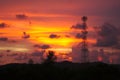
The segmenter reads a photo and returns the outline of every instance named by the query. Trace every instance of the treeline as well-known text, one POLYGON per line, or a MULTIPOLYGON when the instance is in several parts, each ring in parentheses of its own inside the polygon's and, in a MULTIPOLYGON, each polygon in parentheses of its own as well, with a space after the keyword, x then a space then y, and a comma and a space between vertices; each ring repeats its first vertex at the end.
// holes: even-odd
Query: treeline
POLYGON ((54 63, 56 62, 49 64, 51 63, 35 64, 10 64, 2 66, 0 66, 0 80, 120 80, 120 75, 119 77, 120 71, 118 68, 120 67, 120 66, 116 66, 108 64, 101 63, 97 62, 99 63, 87 63, 81 64, 77 63, 73 63, 65 61, 64 62, 54 63))

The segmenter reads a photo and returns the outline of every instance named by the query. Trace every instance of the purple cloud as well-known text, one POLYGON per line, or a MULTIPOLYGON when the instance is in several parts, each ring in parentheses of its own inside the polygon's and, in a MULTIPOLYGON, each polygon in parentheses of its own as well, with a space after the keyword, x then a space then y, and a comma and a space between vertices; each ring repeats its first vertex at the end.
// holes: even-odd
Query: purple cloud
POLYGON ((5 23, 0 23, 0 28, 5 28, 9 26, 5 23))
POLYGON ((78 38, 82 38, 82 35, 79 33, 78 32, 75 36, 75 38, 80 39, 78 38))
POLYGON ((30 35, 25 32, 23 32, 23 34, 22 38, 25 39, 30 38, 30 35))
POLYGON ((24 14, 18 14, 17 13, 16 18, 19 19, 23 20, 28 18, 29 17, 24 14))
POLYGON ((70 28, 73 29, 83 29, 83 25, 81 24, 77 24, 75 25, 74 25, 70 28))
POLYGON ((43 49, 47 49, 50 48, 50 45, 45 44, 43 45, 36 44, 35 46, 34 44, 34 47, 43 49))
POLYGON ((36 51, 31 54, 33 56, 41 56, 42 57, 44 53, 44 51, 36 51))
POLYGON ((54 38, 58 38, 61 37, 55 34, 51 34, 51 35, 48 37, 53 39, 54 38))
POLYGON ((113 25, 108 23, 104 23, 102 26, 101 25, 99 30, 98 33, 99 38, 97 40, 97 44, 95 45, 99 46, 106 47, 114 46, 119 44, 119 31, 117 27, 113 25))
POLYGON ((8 38, 6 37, 0 37, 0 41, 8 41, 8 38))

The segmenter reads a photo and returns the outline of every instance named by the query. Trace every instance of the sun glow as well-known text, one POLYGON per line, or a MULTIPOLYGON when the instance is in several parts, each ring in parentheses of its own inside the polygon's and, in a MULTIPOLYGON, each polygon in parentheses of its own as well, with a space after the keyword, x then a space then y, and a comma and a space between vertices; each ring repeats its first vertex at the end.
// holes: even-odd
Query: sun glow
POLYGON ((42 43, 46 44, 57 45, 67 47, 69 47, 73 41, 72 39, 66 38, 55 39, 45 38, 39 38, 37 39, 36 40, 36 41, 42 43))
POLYGON ((61 27, 63 28, 59 27, 55 28, 57 27, 46 27, 48 28, 44 27, 40 26, 41 27, 37 26, 34 26, 32 29, 27 31, 29 34, 30 32, 31 37, 30 40, 35 43, 40 43, 54 45, 65 46, 69 47, 67 46, 71 46, 70 45, 73 41, 74 40, 66 37, 64 37, 65 33, 69 32, 69 28, 65 27, 61 27), (52 34, 56 34, 57 35, 61 37, 59 38, 52 38, 48 37, 52 34))
MULTIPOLYGON (((68 37, 64 36, 68 34, 69 36, 71 31, 72 33, 73 31, 69 28, 71 27, 58 27, 56 28, 55 26, 51 27, 45 27, 37 25, 36 26, 34 25, 31 29, 27 31, 28 35, 29 33, 31 37, 30 36, 30 41, 34 43, 45 44, 52 45, 52 47, 68 47, 66 48, 71 47, 73 47, 71 46, 75 43, 78 43, 82 41, 82 39, 78 39, 71 36, 72 37, 68 37), (48 37, 52 34, 54 34, 60 36, 59 38, 52 38, 48 37)), ((93 43, 97 42, 96 41, 91 39, 88 39, 88 42, 93 43)))

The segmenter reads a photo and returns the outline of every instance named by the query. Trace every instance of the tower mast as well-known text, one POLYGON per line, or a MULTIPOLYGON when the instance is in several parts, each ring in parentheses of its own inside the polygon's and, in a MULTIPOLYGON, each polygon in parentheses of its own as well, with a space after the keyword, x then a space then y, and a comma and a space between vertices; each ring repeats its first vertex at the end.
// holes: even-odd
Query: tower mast
POLYGON ((82 31, 82 40, 81 53, 81 62, 84 63, 88 62, 88 50, 87 37, 87 33, 88 35, 86 20, 87 22, 87 17, 85 16, 82 17, 83 24, 81 25, 83 25, 82 29, 81 33, 82 31))

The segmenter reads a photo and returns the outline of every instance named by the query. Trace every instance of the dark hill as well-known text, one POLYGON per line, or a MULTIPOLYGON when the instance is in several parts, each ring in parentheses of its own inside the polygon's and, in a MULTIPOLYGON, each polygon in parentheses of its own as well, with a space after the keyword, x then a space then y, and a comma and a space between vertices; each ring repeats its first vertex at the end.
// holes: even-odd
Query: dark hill
POLYGON ((120 80, 120 69, 119 71, 120 65, 113 65, 101 63, 87 63, 81 64, 77 63, 73 63, 65 61, 63 62, 51 64, 7 64, 9 65, 0 66, 0 80, 120 80))

